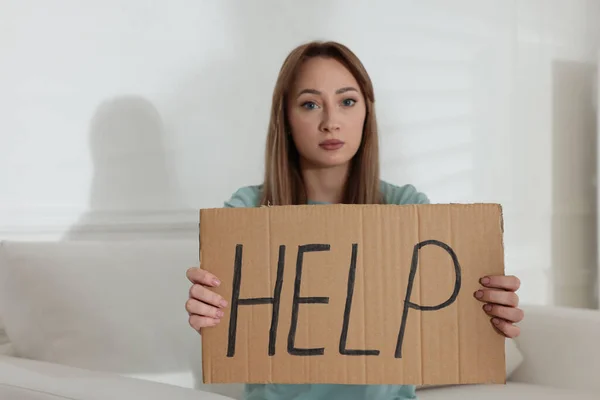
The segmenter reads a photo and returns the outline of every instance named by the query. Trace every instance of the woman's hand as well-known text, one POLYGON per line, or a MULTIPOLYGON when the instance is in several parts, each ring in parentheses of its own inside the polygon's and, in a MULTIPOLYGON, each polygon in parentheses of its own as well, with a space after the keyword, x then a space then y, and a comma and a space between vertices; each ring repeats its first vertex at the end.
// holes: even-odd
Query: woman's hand
POLYGON ((220 282, 217 277, 210 273, 197 267, 187 269, 186 275, 192 284, 189 293, 189 298, 186 303, 185 307, 189 315, 189 323, 192 328, 199 332, 202 328, 214 326, 220 322, 220 318, 224 315, 222 308, 227 306, 227 301, 220 296, 208 288, 220 286, 220 282))
POLYGON ((520 333, 520 328, 512 324, 520 322, 524 316, 523 311, 518 308, 519 298, 515 292, 520 288, 520 280, 514 276, 487 276, 480 279, 480 283, 485 287, 475 292, 475 297, 479 300, 485 303, 483 306, 484 311, 491 317, 491 321, 496 329, 507 337, 512 338, 517 337, 520 333))

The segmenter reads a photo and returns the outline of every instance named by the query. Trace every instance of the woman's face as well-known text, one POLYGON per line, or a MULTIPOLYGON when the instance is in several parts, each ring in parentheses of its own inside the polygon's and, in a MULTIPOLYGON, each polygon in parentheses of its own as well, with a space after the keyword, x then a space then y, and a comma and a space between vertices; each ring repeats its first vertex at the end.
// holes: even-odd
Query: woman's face
POLYGON ((301 65, 287 101, 288 118, 292 137, 300 155, 303 168, 328 168, 348 165, 360 146, 366 113, 366 104, 356 79, 340 62, 332 58, 315 57, 308 60, 301 65))

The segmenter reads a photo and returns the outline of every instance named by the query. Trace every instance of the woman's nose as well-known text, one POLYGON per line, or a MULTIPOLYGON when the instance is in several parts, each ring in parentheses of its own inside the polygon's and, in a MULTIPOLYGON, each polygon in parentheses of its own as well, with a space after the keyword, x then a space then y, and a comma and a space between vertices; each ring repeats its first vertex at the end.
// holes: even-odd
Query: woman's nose
POLYGON ((321 125, 321 129, 326 132, 334 132, 339 130, 341 126, 339 122, 339 118, 335 111, 327 111, 323 113, 323 119, 321 125))

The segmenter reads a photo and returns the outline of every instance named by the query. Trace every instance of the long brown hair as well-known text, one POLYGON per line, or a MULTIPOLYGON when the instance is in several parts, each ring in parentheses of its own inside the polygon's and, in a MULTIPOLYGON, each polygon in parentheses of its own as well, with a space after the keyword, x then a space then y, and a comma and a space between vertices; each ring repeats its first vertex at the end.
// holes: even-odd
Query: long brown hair
POLYGON ((331 41, 326 42, 314 41, 295 48, 286 58, 280 70, 273 94, 270 120, 265 152, 265 171, 261 205, 288 205, 305 204, 307 200, 305 189, 300 170, 299 155, 292 138, 288 133, 290 129, 286 113, 286 99, 295 78, 298 68, 302 62, 311 57, 330 57, 340 62, 351 72, 358 83, 366 102, 366 113, 361 144, 351 163, 342 202, 349 204, 377 204, 382 202, 379 178, 379 150, 376 120, 374 106, 374 92, 371 80, 362 63, 352 51, 342 44, 331 41))

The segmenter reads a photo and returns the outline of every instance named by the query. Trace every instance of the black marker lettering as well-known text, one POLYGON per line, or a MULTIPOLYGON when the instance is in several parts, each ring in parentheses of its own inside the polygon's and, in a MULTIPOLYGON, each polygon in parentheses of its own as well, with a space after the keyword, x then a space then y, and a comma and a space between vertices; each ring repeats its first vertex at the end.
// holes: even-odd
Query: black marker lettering
POLYGON ((349 270, 347 286, 347 295, 344 313, 342 333, 341 334, 339 346, 339 353, 343 355, 380 355, 380 350, 362 350, 346 349, 349 325, 355 280, 356 265, 358 245, 355 242, 352 246, 352 253, 349 270))
POLYGON ((238 307, 241 305, 252 305, 273 304, 271 325, 270 329, 268 350, 269 356, 273 356, 275 352, 276 337, 279 313, 281 293, 283 282, 283 276, 285 260, 285 245, 279 246, 279 254, 276 283, 273 297, 240 299, 240 292, 242 273, 242 261, 243 245, 239 244, 236 247, 234 267, 230 318, 228 342, 227 357, 233 357, 235 353, 238 307))
POLYGON ((461 284, 461 269, 456 255, 450 247, 444 243, 436 240, 428 240, 417 244, 414 248, 409 278, 407 288, 401 324, 395 354, 396 358, 402 358, 402 344, 406 327, 408 309, 411 308, 422 311, 433 311, 442 309, 452 304, 456 299, 460 290, 461 284), (441 247, 449 253, 454 263, 455 275, 455 281, 454 290, 449 299, 443 303, 435 306, 424 306, 413 303, 410 300, 411 293, 418 265, 419 250, 423 247, 428 245, 435 245, 441 247))
POLYGON ((330 251, 330 245, 326 244, 309 244, 299 246, 296 267, 296 276, 294 288, 291 324, 288 339, 288 353, 292 355, 303 356, 307 356, 320 355, 324 354, 324 348, 312 348, 304 349, 295 347, 295 342, 298 320, 299 304, 329 304, 329 297, 300 297, 301 278, 302 274, 303 255, 307 252, 326 251, 330 251))

